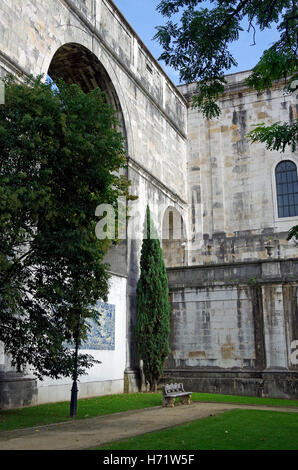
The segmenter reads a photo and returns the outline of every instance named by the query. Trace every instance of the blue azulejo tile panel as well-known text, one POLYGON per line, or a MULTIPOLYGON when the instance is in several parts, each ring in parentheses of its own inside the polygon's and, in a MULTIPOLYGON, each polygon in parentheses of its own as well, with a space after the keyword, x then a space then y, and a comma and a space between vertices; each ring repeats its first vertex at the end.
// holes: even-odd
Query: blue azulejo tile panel
POLYGON ((88 334, 87 340, 81 344, 80 349, 93 350, 115 350, 115 305, 110 304, 106 303, 99 302, 95 305, 99 313, 99 319, 100 325, 96 324, 95 320, 90 320, 90 330, 88 334))

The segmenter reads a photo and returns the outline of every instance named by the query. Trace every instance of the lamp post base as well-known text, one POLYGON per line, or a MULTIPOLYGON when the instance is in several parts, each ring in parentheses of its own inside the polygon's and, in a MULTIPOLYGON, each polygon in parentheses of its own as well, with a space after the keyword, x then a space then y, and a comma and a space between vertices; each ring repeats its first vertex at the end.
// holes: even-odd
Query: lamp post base
POLYGON ((72 386, 71 393, 70 413, 70 416, 73 417, 76 415, 77 409, 77 402, 78 390, 77 383, 78 382, 74 381, 72 386))

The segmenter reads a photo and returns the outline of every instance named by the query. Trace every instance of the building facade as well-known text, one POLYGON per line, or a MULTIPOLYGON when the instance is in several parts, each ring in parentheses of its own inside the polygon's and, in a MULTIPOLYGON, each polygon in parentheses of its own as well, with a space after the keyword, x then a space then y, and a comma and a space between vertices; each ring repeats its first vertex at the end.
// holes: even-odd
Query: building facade
POLYGON ((164 380, 183 380, 190 389, 200 391, 290 398, 298 395, 298 352, 297 247, 294 241, 287 241, 288 230, 298 222, 298 186, 297 173, 298 155, 289 149, 283 153, 266 150, 265 144, 248 142, 247 134, 257 123, 293 122, 298 112, 296 93, 284 94, 284 83, 278 83, 262 94, 246 88, 245 81, 250 72, 228 75, 225 93, 220 102, 221 116, 211 121, 204 119, 197 110, 191 108, 191 97, 195 90, 195 84, 178 87, 188 101, 188 199, 192 209, 189 219, 188 267, 179 266, 170 256, 169 281, 172 298, 171 351, 164 380))
MULTIPOLYGON (((117 112, 126 141, 128 177, 131 181, 131 193, 138 196, 132 207, 133 216, 127 223, 127 238, 107 255, 111 273, 111 283, 108 304, 99 306, 108 315, 103 336, 109 340, 95 345, 91 342, 85 346, 101 363, 79 380, 79 397, 135 391, 143 386, 133 334, 136 316, 136 293, 145 209, 149 203, 160 237, 168 270, 172 302, 171 355, 168 359, 165 378, 183 377, 195 389, 280 396, 295 396, 297 392, 297 366, 293 362, 293 343, 298 339, 297 308, 297 247, 286 239, 288 229, 298 223, 297 154, 266 151, 263 144, 249 144, 246 137, 253 124, 261 122, 290 121, 297 117, 297 101, 294 95, 284 96, 281 83, 261 95, 246 88, 244 80, 248 72, 228 76, 226 92, 221 101, 222 114, 218 120, 208 121, 190 106, 195 84, 176 88, 111 0, 30 0, 21 4, 16 0, 5 0, 0 6, 0 63, 1 77, 10 72, 22 79, 30 74, 64 78, 88 91, 97 86, 106 91, 117 112), (278 381, 289 384, 282 388, 278 381), (275 384, 270 389, 268 380, 275 384)), ((68 379, 36 381, 30 370, 21 375, 13 371, 2 346, 0 357, 0 407, 11 407, 69 399, 71 383, 68 379)))

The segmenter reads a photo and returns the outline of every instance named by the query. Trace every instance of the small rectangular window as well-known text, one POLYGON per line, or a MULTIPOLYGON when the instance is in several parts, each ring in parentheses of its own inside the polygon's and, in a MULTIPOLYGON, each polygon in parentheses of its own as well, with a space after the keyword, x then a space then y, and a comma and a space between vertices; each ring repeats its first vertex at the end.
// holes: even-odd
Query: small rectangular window
POLYGON ((147 63, 146 66, 147 70, 152 74, 153 74, 153 70, 151 66, 147 63))

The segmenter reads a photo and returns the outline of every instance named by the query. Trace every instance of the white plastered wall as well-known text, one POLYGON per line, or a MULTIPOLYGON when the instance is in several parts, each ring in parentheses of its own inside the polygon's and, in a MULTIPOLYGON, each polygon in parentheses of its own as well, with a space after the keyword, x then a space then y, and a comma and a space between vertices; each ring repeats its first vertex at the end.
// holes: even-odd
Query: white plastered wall
MULTIPOLYGON (((112 276, 110 280, 110 292, 108 300, 109 304, 115 305, 115 350, 81 350, 80 353, 85 353, 92 354, 94 358, 102 362, 89 369, 88 374, 79 378, 78 387, 79 391, 78 398, 82 398, 110 394, 123 393, 124 381, 124 374, 126 354, 126 277, 112 276)), ((42 381, 38 381, 37 388, 38 386, 37 404, 70 400, 72 383, 71 378, 63 378, 56 380, 46 378, 42 381)))

